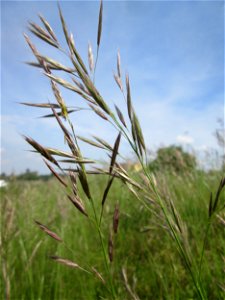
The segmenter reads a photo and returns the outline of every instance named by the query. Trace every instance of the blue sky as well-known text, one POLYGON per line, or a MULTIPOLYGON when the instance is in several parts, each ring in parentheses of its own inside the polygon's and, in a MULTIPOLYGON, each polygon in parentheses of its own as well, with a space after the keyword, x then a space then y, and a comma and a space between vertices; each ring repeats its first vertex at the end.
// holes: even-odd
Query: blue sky
MULTIPOLYGON (((160 145, 181 144, 185 147, 191 147, 197 151, 218 147, 212 133, 217 126, 217 118, 224 118, 224 1, 104 1, 104 8, 102 40, 96 77, 96 86, 109 104, 115 103, 125 109, 123 99, 113 79, 113 73, 116 69, 116 52, 120 48, 123 75, 129 71, 133 103, 139 116, 148 148, 154 150, 160 145)), ((65 46, 55 1, 1 1, 1 142, 2 172, 21 172, 28 168, 41 172, 47 172, 39 156, 27 151, 31 148, 22 140, 21 133, 32 137, 45 146, 65 148, 63 137, 54 121, 49 119, 37 119, 47 111, 20 106, 16 102, 46 102, 53 99, 48 79, 39 70, 25 65, 23 61, 34 61, 33 57, 23 37, 23 32, 28 32, 26 23, 30 20, 40 24, 37 16, 39 12, 48 20, 61 42, 65 46)), ((62 1, 61 5, 68 27, 74 34, 76 44, 85 61, 87 61, 87 45, 90 40, 96 55, 96 37, 99 3, 94 1, 62 1)), ((80 113, 75 113, 72 117, 77 133, 87 137, 97 133, 113 144, 116 132, 88 111, 80 113)), ((40 52, 68 65, 68 61, 53 49, 29 34, 40 52)), ((84 102, 74 94, 61 88, 68 105, 84 106, 84 102)), ((88 156, 104 160, 104 154, 86 146, 82 145, 84 152, 88 156)), ((122 151, 129 157, 133 156, 125 141, 122 145, 122 151)))

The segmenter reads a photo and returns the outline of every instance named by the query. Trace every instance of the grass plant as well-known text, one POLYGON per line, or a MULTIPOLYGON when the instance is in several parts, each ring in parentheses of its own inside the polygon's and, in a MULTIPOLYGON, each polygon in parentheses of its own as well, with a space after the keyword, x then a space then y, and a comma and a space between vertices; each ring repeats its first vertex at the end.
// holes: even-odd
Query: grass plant
MULTIPOLYGON (((26 105, 50 110, 45 117, 53 117, 58 124, 68 148, 68 152, 41 145, 31 137, 23 137, 43 158, 45 163, 57 180, 60 188, 52 187, 51 201, 40 192, 39 187, 27 186, 22 193, 28 193, 29 189, 36 189, 37 196, 33 191, 29 194, 39 198, 33 208, 34 199, 28 199, 28 195, 23 199, 27 202, 21 214, 21 203, 12 204, 12 200, 3 202, 14 209, 12 214, 20 225, 10 232, 16 239, 5 240, 6 249, 3 257, 9 257, 13 248, 12 244, 18 243, 13 249, 19 249, 20 259, 25 265, 24 272, 21 276, 26 293, 19 299, 109 299, 212 299, 211 295, 218 297, 222 295, 220 289, 224 287, 220 281, 222 271, 218 264, 222 254, 214 252, 207 254, 216 260, 216 270, 212 270, 211 264, 205 262, 205 252, 214 245, 218 250, 222 235, 222 229, 213 225, 215 220, 224 222, 221 214, 224 207, 223 189, 225 184, 225 177, 221 180, 215 193, 211 194, 207 212, 208 190, 204 187, 205 177, 200 174, 189 174, 175 179, 162 174, 156 178, 149 169, 145 142, 139 121, 132 102, 130 81, 128 73, 122 78, 120 53, 117 54, 117 71, 114 77, 128 110, 124 113, 117 105, 113 108, 104 100, 95 84, 95 74, 101 40, 103 8, 104 3, 100 2, 99 18, 96 43, 97 54, 95 60, 91 45, 88 46, 88 67, 77 49, 72 35, 68 29, 60 6, 58 12, 68 49, 63 48, 50 25, 44 17, 40 16, 42 27, 30 21, 30 32, 66 56, 71 65, 67 66, 40 53, 29 37, 24 36, 37 61, 28 64, 43 69, 45 75, 49 80, 55 101, 44 103, 22 103, 26 105), (115 142, 111 145, 99 136, 90 139, 78 135, 70 117, 73 112, 84 108, 68 107, 59 87, 67 89, 81 97, 85 106, 100 118, 114 127, 117 131, 115 142), (141 167, 141 171, 134 173, 126 171, 121 163, 120 142, 128 141, 141 167), (108 166, 101 166, 91 158, 86 158, 81 151, 79 143, 84 143, 106 152, 109 158, 108 166), (29 232, 19 232, 26 223, 28 229, 31 225, 31 215, 40 230, 53 239, 47 243, 43 236, 34 229, 35 235, 31 237, 29 232), (46 259, 38 266, 39 272, 35 275, 37 251, 40 259, 42 253, 46 259), (217 274, 212 277, 217 286, 215 292, 210 282, 210 271, 217 274), (208 243, 211 238, 211 231, 216 231, 218 239, 214 237, 211 247, 208 243), (70 202, 75 207, 75 213, 69 209, 70 202), (121 185, 126 185, 127 191, 121 190, 121 185), (24 211, 29 211, 24 219, 24 211), (59 197, 64 199, 63 205, 59 197)), ((20 271, 20 264, 14 260, 15 267, 11 270, 9 260, 3 258, 3 275, 6 286, 6 298, 15 292, 15 286, 11 290, 9 278, 15 278, 20 271)), ((21 192, 20 187, 15 184, 14 189, 21 192)), ((217 186, 214 177, 212 187, 217 186)), ((3 226, 9 226, 6 219, 3 226)))

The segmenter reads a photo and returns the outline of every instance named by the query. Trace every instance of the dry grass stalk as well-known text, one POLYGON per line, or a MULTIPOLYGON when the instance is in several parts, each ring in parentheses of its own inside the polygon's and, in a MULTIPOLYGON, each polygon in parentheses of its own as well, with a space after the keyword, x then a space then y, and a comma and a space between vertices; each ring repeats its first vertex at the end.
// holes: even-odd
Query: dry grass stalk
POLYGON ((92 268, 93 272, 100 281, 104 284, 106 284, 105 280, 104 279, 100 273, 93 267, 92 268))
POLYGON ((54 239, 59 242, 60 242, 64 241, 55 233, 46 227, 46 226, 35 220, 34 222, 38 225, 40 229, 50 236, 54 239))
POLYGON ((33 250, 29 259, 26 266, 25 271, 27 271, 29 267, 30 267, 35 256, 39 248, 43 242, 43 240, 40 240, 36 245, 33 250))
POLYGON ((217 215, 217 217, 220 223, 225 227, 225 215, 224 218, 219 215, 217 215))
POLYGON ((11 287, 8 273, 6 263, 3 259, 2 264, 2 273, 5 285, 5 298, 6 300, 10 300, 11 296, 10 298, 10 293, 11 287))
POLYGON ((130 286, 128 281, 126 269, 123 266, 122 271, 122 275, 126 289, 129 294, 133 300, 140 300, 138 296, 133 292, 130 286))

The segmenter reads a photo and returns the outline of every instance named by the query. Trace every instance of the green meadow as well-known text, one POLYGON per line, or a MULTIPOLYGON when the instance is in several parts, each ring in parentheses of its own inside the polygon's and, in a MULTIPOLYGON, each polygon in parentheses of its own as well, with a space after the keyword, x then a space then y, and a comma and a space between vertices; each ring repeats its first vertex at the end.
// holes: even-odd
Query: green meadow
MULTIPOLYGON (((111 299, 111 293, 108 287, 101 246, 97 233, 91 221, 77 210, 68 199, 56 179, 51 179, 47 181, 26 181, 13 179, 6 188, 1 189, 2 227, 2 246, 1 299, 37 300, 104 299, 111 299), (64 241, 60 243, 44 232, 35 224, 34 220, 41 222, 59 236, 64 241), (49 257, 56 256, 67 259, 76 263, 87 271, 61 264, 49 257), (104 279, 105 284, 92 271, 93 266, 104 279)), ((196 291, 184 262, 179 255, 172 237, 164 221, 154 214, 144 208, 142 204, 136 199, 121 181, 116 180, 112 186, 105 204, 104 216, 102 226, 103 240, 106 250, 112 226, 115 205, 119 205, 119 227, 113 242, 113 259, 110 265, 110 271, 115 291, 116 299, 197 299, 196 291)), ((156 177, 157 188, 164 199, 171 198, 186 229, 187 239, 187 245, 197 266, 199 264, 208 220, 208 208, 211 191, 215 194, 222 175, 220 171, 207 173, 194 171, 182 175, 160 172, 156 177)), ((221 213, 213 218, 205 244, 205 252, 202 265, 201 280, 208 299, 224 299, 224 255, 225 251, 224 226, 221 213)), ((89 181, 98 217, 100 212, 102 193, 108 181, 101 175, 94 175, 89 181)), ((89 213, 91 209, 89 202, 83 193, 82 197, 89 213)))

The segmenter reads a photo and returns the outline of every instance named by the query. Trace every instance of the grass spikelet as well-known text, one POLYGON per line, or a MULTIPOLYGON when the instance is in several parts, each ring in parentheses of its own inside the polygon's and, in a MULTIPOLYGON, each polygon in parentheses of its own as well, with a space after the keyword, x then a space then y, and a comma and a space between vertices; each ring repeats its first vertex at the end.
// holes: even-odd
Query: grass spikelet
MULTIPOLYGON (((43 65, 39 64, 41 63, 33 62, 25 62, 26 64, 31 66, 39 68, 43 68, 43 65)), ((60 69, 56 67, 49 64, 46 65, 48 66, 46 66, 48 70, 57 70, 55 71, 59 70, 60 70, 60 69)))
POLYGON ((47 33, 49 32, 47 32, 42 28, 38 25, 32 22, 29 22, 30 28, 36 31, 45 36, 47 36, 45 37, 49 39, 53 38, 47 33))
POLYGON ((79 199, 78 196, 73 196, 73 197, 69 195, 67 195, 68 198, 79 211, 83 214, 88 217, 88 214, 87 214, 83 205, 79 199))
POLYGON ((24 102, 20 102, 20 104, 28 106, 36 107, 45 108, 52 108, 50 107, 56 108, 60 108, 60 105, 53 103, 32 103, 24 102))
POLYGON ((80 168, 79 167, 78 173, 79 179, 84 192, 88 198, 89 199, 91 199, 91 195, 87 179, 86 173, 84 169, 80 168))
POLYGON ((48 151, 47 148, 45 148, 36 142, 36 141, 31 138, 24 136, 24 138, 26 141, 27 142, 35 149, 36 149, 38 153, 39 153, 48 160, 53 163, 57 166, 59 167, 59 165, 57 161, 56 161, 48 151))
POLYGON ((123 276, 125 286, 127 291, 131 297, 131 299, 136 300, 140 300, 138 296, 133 292, 129 284, 127 276, 127 273, 124 267, 122 269, 122 278, 123 276))
POLYGON ((110 231, 108 242, 108 253, 109 259, 112 264, 113 261, 114 252, 113 237, 112 232, 110 231))
POLYGON ((47 21, 43 16, 39 14, 39 17, 40 19, 44 25, 46 29, 54 40, 58 43, 56 36, 50 25, 47 21))
POLYGON ((109 143, 108 143, 104 140, 103 139, 93 135, 93 138, 95 138, 95 140, 99 142, 101 144, 107 149, 111 151, 113 151, 113 149, 109 143))
POLYGON ((46 148, 47 151, 52 155, 54 155, 64 157, 74 158, 74 155, 67 152, 52 148, 46 148))
POLYGON ((172 212, 172 214, 174 218, 175 223, 181 234, 183 232, 180 218, 177 211, 171 198, 169 198, 170 207, 172 212))
POLYGON ((43 34, 39 31, 35 30, 37 29, 29 28, 30 32, 31 32, 36 36, 39 38, 52 46, 55 46, 53 47, 58 48, 58 44, 53 40, 49 37, 48 37, 44 34, 43 34))
POLYGON ((36 57, 38 57, 39 53, 38 55, 38 52, 36 48, 32 43, 29 37, 24 32, 24 36, 27 43, 35 56, 36 57))
POLYGON ((90 42, 88 45, 88 56, 89 68, 92 73, 94 69, 94 61, 92 48, 90 42))
POLYGON ((117 73, 119 78, 121 78, 121 62, 120 53, 118 49, 117 56, 117 73))
POLYGON ((120 77, 119 77, 115 74, 114 73, 114 78, 118 86, 123 93, 123 90, 122 81, 120 77))
MULTIPOLYGON (((51 81, 51 85, 53 93, 55 97, 61 108, 62 114, 64 118, 66 118, 68 114, 66 105, 64 100, 61 95, 60 91, 56 83, 52 80, 51 81)), ((53 110, 53 107, 52 108, 53 110)))
POLYGON ((214 200, 213 209, 212 207, 213 212, 215 212, 217 208, 221 193, 225 185, 225 177, 221 179, 216 195, 214 200))
POLYGON ((68 45, 70 46, 70 41, 69 34, 67 28, 62 12, 61 8, 58 2, 58 8, 61 22, 64 34, 66 40, 68 45))
POLYGON ((120 131, 115 141, 113 149, 112 154, 110 165, 109 171, 111 175, 113 170, 113 169, 116 159, 118 152, 120 141, 121 137, 121 133, 120 131))
POLYGON ((210 198, 208 212, 208 216, 211 217, 213 210, 213 198, 212 191, 210 194, 210 198))
POLYGON ((107 185, 104 192, 103 197, 101 203, 103 207, 104 205, 104 204, 107 198, 107 196, 112 185, 113 181, 115 177, 115 175, 113 175, 108 181, 107 185))
POLYGON ((34 222, 38 225, 40 229, 46 233, 48 235, 54 239, 59 242, 60 242, 64 241, 55 233, 46 227, 46 226, 39 222, 35 220, 34 222))
MULTIPOLYGON (((89 92, 82 83, 77 80, 77 79, 73 77, 72 80, 76 85, 79 89, 90 96, 91 96, 89 92)), ((92 100, 91 103, 95 104, 94 100, 93 102, 92 100)))
POLYGON ((64 87, 77 93, 81 95, 82 95, 82 92, 77 88, 73 85, 67 81, 59 77, 57 77, 51 74, 46 73, 45 75, 49 77, 52 80, 56 82, 64 87))
POLYGON ((97 45, 99 48, 100 44, 102 31, 102 22, 103 8, 103 4, 102 0, 100 2, 99 16, 98 21, 98 26, 97 41, 97 45))
POLYGON ((69 171, 69 174, 72 185, 73 191, 75 196, 77 196, 77 174, 71 171, 69 171))
MULTIPOLYGON (((71 141, 69 142, 73 144, 71 137, 71 135, 64 125, 63 124, 54 108, 52 108, 53 113, 58 123, 62 130, 65 135, 65 136, 67 139, 67 141, 71 141)), ((76 153, 72 153, 76 155, 77 152, 76 150, 76 153)), ((71 151, 73 149, 72 147, 71 151)), ((69 145, 70 147, 70 144, 69 145)), ((74 146, 75 148, 75 145, 74 146)))
POLYGON ((104 279, 100 273, 93 267, 92 266, 92 270, 96 277, 104 284, 106 284, 105 280, 104 279))
MULTIPOLYGON (((41 118, 51 118, 56 116, 53 114, 48 114, 40 117, 41 118)), ((67 116, 72 113, 77 111, 79 110, 74 109, 72 110, 67 110, 67 112, 66 116, 67 116)), ((65 118, 65 112, 60 111, 62 112, 57 112, 58 116, 61 116, 65 118)))
POLYGON ((128 73, 126 76, 126 80, 127 96, 127 104, 128 114, 131 122, 132 124, 133 118, 133 111, 131 99, 130 86, 128 73))
POLYGON ((52 66, 56 69, 67 72, 68 73, 74 73, 75 69, 70 68, 65 66, 58 62, 46 56, 38 55, 39 58, 43 60, 51 66, 52 66))
POLYGON ((135 128, 137 138, 139 143, 141 147, 140 148, 142 147, 145 152, 146 149, 144 139, 140 124, 138 119, 135 113, 133 115, 133 120, 135 128))
POLYGON ((50 258, 59 263, 67 266, 73 268, 80 268, 78 269, 82 268, 76 263, 70 260, 66 259, 56 256, 50 256, 50 258))
MULTIPOLYGON (((71 54, 74 54, 75 57, 80 66, 86 75, 88 74, 88 72, 83 61, 81 57, 76 49, 73 36, 71 32, 69 43, 71 50, 71 54)), ((78 65, 76 65, 75 59, 74 61, 72 55, 71 57, 72 61, 74 64, 78 72, 78 65)), ((81 73, 80 71, 79 73, 81 73)))
POLYGON ((91 140, 80 136, 77 136, 78 139, 86 143, 98 148, 104 149, 105 147, 102 146, 102 145, 91 140))
POLYGON ((99 109, 93 105, 91 104, 89 104, 89 107, 99 116, 103 119, 107 121, 108 121, 108 119, 104 113, 99 109))
POLYGON ((67 187, 67 186, 66 182, 62 179, 63 178, 59 176, 59 175, 51 166, 45 159, 44 161, 46 165, 54 176, 58 179, 58 181, 66 187, 67 187))
POLYGON ((224 218, 220 217, 222 216, 217 215, 217 217, 220 223, 225 227, 225 216, 224 214, 224 218))
POLYGON ((115 234, 117 234, 118 230, 119 220, 119 206, 120 205, 116 204, 113 217, 113 229, 115 234))
POLYGON ((77 158, 74 157, 74 159, 69 159, 59 160, 60 162, 67 163, 83 164, 92 164, 96 162, 94 160, 77 158))
POLYGON ((127 127, 125 121, 124 117, 122 113, 119 108, 115 105, 115 108, 118 116, 122 124, 126 127, 127 127))

